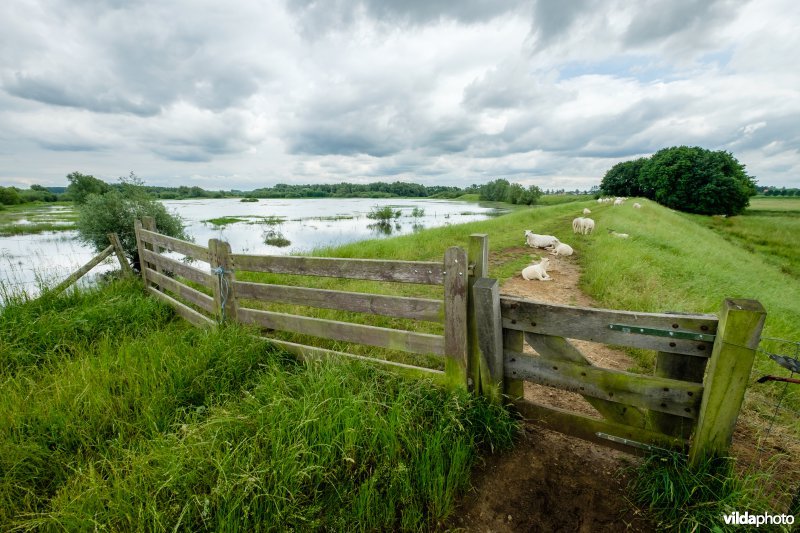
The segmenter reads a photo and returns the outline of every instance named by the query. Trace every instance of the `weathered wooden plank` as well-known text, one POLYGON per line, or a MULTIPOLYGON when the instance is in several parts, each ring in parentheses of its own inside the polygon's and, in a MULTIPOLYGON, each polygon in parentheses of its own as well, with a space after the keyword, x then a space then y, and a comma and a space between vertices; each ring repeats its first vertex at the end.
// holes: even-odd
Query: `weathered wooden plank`
MULTIPOLYGON (((558 361, 568 361, 586 367, 593 366, 592 362, 587 359, 583 354, 568 341, 562 337, 525 333, 525 339, 545 360, 558 361)), ((601 398, 597 398, 590 395, 583 395, 584 399, 602 415, 615 422, 638 427, 646 427, 647 421, 645 414, 636 407, 601 398)))
POLYGON ((758 301, 741 299, 727 299, 723 302, 720 318, 719 329, 704 381, 705 389, 690 453, 690 464, 696 466, 706 458, 726 455, 732 439, 734 427, 741 407, 761 333, 766 317, 766 311, 758 301))
POLYGON ((141 230, 141 239, 145 242, 159 247, 167 251, 180 253, 198 260, 204 261, 208 262, 209 253, 208 249, 197 244, 179 239, 160 234, 146 229, 141 230))
POLYGON ((493 402, 500 402, 504 389, 504 369, 502 325, 500 316, 499 293, 499 284, 497 280, 486 278, 479 278, 473 285, 472 289, 475 313, 475 326, 478 345, 480 394, 487 397, 493 402))
POLYGON ((288 274, 317 276, 380 281, 441 285, 444 278, 444 268, 443 263, 383 260, 284 256, 262 256, 233 254, 232 258, 235 268, 239 270, 288 274))
POLYGON ((504 351, 505 376, 518 379, 522 378, 536 383, 561 389, 587 396, 672 414, 688 418, 696 418, 703 391, 702 385, 682 381, 637 374, 568 362, 529 356, 521 353, 504 351))
POLYGON ((467 254, 461 247, 451 247, 446 250, 444 258, 445 271, 444 286, 444 302, 445 312, 444 335, 444 347, 446 358, 445 369, 450 385, 471 388, 477 385, 467 376, 468 364, 467 301, 468 269, 467 254))
POLYGON ((265 328, 299 333, 324 338, 417 353, 444 355, 444 340, 443 336, 343 322, 244 308, 238 308, 239 322, 259 325, 265 328))
MULTIPOLYGON (((148 286, 152 285, 158 288, 158 287, 147 280, 146 276, 148 268, 155 270, 160 273, 161 270, 159 265, 151 262, 149 263, 145 261, 144 256, 140 254, 140 261, 142 268, 142 273, 145 280, 145 285, 148 286)), ((142 231, 147 230, 152 232, 156 232, 156 223, 154 217, 144 216, 142 219, 139 237, 141 238, 142 231)), ((141 243, 145 251, 155 252, 154 246, 142 240, 141 243)))
POLYGON ((375 363, 386 366, 402 374, 417 377, 433 379, 438 382, 444 382, 444 373, 443 371, 399 363, 394 361, 385 360, 357 355, 348 353, 320 348, 262 336, 257 338, 265 340, 296 356, 301 360, 305 361, 310 360, 321 360, 340 357, 359 360, 371 363, 375 363))
POLYGON ((609 324, 622 324, 678 331, 684 331, 712 335, 716 333, 717 319, 709 315, 694 315, 632 312, 558 305, 505 296, 500 298, 504 328, 589 341, 685 354, 707 358, 710 354, 713 343, 708 341, 700 341, 627 333, 609 329, 609 324))
POLYGON ((606 434, 646 445, 666 449, 683 451, 688 444, 685 440, 644 429, 604 420, 597 419, 556 408, 541 405, 525 400, 520 400, 515 404, 520 413, 528 420, 546 428, 627 452, 636 455, 645 455, 649 452, 640 448, 612 441, 597 434, 606 434))
MULTIPOLYGON (((706 366, 708 359, 688 355, 663 352, 657 352, 654 376, 681 380, 696 383, 702 383, 706 366)), ((653 426, 663 433, 682 438, 689 438, 695 425, 695 421, 665 413, 652 410, 649 414, 653 426)))
POLYGON ((212 288, 215 278, 210 274, 198 269, 174 260, 168 257, 156 254, 153 252, 145 249, 143 252, 143 260, 153 264, 166 271, 170 271, 185 278, 210 288, 212 288))
POLYGON ((126 276, 132 273, 132 270, 126 258, 120 241, 117 233, 109 233, 107 235, 113 247, 119 263, 121 268, 122 273, 126 276))
POLYGON ((175 299, 167 295, 153 287, 147 287, 148 292, 173 307, 178 315, 182 317, 191 323, 199 327, 210 327, 215 325, 214 321, 208 318, 175 299))
MULTIPOLYGON (((522 352, 524 348, 524 335, 522 331, 507 329, 503 328, 503 340, 502 345, 504 349, 522 352)), ((512 401, 520 399, 524 399, 524 380, 509 378, 504 378, 504 394, 512 401)))
MULTIPOLYGON (((479 346, 476 310, 473 287, 477 280, 488 276, 488 234, 472 234, 469 238, 468 256, 469 272, 467 288, 467 300, 468 360, 467 373, 474 385, 474 389, 477 393, 482 394, 481 383, 481 372, 488 377, 489 369, 482 365, 483 360, 479 346)), ((495 384, 487 383, 488 390, 493 389, 495 393, 500 393, 502 387, 498 390, 495 384)))
POLYGON ((238 298, 256 299, 260 301, 281 303, 365 313, 400 318, 404 318, 441 323, 444 319, 444 302, 440 300, 360 293, 290 286, 262 284, 236 281, 234 285, 238 298))
POLYGON ((161 287, 175 294, 212 314, 216 314, 216 308, 214 302, 214 298, 181 283, 174 279, 159 273, 151 269, 147 275, 149 279, 155 282, 161 287))
POLYGON ((60 293, 78 280, 101 262, 107 257, 113 253, 113 245, 110 245, 94 257, 79 269, 73 273, 58 285, 52 289, 51 293, 56 294, 60 293))
POLYGON ((134 223, 134 227, 137 246, 137 252, 139 260, 139 266, 142 280, 146 288, 149 284, 147 278, 148 267, 144 258, 145 244, 141 239, 140 235, 143 228, 141 221, 136 219, 134 223))
POLYGON ((217 311, 219 322, 236 321, 238 313, 238 304, 235 289, 235 275, 231 259, 231 248, 229 243, 218 239, 210 239, 208 243, 209 251, 209 261, 213 277, 212 287, 214 294, 214 300, 217 311))

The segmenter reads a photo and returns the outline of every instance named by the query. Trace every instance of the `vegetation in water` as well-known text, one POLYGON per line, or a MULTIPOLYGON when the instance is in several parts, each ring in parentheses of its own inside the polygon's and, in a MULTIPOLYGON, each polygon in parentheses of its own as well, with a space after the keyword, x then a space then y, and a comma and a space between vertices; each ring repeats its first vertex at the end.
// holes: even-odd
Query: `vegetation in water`
POLYGON ((290 245, 291 241, 285 238, 285 236, 279 231, 273 228, 272 228, 265 231, 263 237, 264 243, 268 245, 279 247, 285 247, 290 245))
POLYGON ((377 207, 379 206, 374 206, 371 210, 366 216, 370 219, 376 220, 380 222, 387 222, 395 218, 399 218, 403 212, 399 209, 395 210, 390 206, 377 207))
POLYGON ((247 220, 246 218, 234 216, 225 216, 204 220, 203 222, 217 226, 224 226, 235 223, 243 222, 247 220))

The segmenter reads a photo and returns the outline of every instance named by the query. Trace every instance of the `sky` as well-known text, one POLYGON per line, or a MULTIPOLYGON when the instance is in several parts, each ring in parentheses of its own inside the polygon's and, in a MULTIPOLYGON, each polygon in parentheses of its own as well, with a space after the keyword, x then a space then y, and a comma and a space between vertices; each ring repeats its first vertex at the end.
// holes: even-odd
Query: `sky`
POLYGON ((151 186, 197 185, 209 189, 251 189, 279 184, 397 181, 462 187, 500 178, 545 189, 590 189, 617 162, 647 156, 664 147, 686 145, 731 152, 762 185, 800 187, 800 7, 798 0, 562 0, 558 1, 468 0, 8 0, 0 4, 0 186, 66 186, 66 175, 76 170, 112 182, 133 172, 151 186))

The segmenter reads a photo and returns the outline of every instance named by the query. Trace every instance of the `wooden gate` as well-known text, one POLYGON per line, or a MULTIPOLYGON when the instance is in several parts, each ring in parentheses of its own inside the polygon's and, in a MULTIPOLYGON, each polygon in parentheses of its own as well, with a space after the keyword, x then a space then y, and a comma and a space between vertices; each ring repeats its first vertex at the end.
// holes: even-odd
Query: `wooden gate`
POLYGON ((467 367, 468 341, 467 323, 470 268, 465 249, 458 247, 447 248, 442 261, 434 262, 233 254, 228 243, 215 239, 210 240, 207 247, 159 234, 151 218, 136 222, 136 233, 144 283, 151 294, 172 306, 178 314, 198 326, 205 327, 224 322, 237 322, 259 326, 272 343, 302 358, 341 356, 366 360, 386 365, 403 372, 426 376, 458 386, 468 387, 467 367), (398 296, 236 280, 238 275, 253 272, 295 276, 324 277, 440 286, 442 299, 398 296), (430 356, 443 360, 444 371, 294 342, 281 338, 281 332, 430 356), (264 309, 274 304, 336 310, 363 315, 378 315, 411 321, 412 326, 405 329, 382 327, 352 321, 334 320, 264 309), (440 323, 442 334, 415 332, 414 322, 440 323), (198 268, 178 258, 164 255, 165 251, 204 263, 198 268))
POLYGON ((482 362, 479 389, 490 397, 509 396, 524 416, 548 428, 635 453, 658 448, 689 450, 693 463, 709 455, 725 455, 729 447, 766 314, 758 301, 725 299, 720 316, 667 313, 643 313, 556 305, 500 295, 497 280, 483 278, 476 281, 473 287, 482 362), (643 375, 595 366, 567 338, 657 351, 654 375, 643 375), (523 381, 579 393, 603 418, 595 418, 567 410, 541 405, 524 399, 523 381))

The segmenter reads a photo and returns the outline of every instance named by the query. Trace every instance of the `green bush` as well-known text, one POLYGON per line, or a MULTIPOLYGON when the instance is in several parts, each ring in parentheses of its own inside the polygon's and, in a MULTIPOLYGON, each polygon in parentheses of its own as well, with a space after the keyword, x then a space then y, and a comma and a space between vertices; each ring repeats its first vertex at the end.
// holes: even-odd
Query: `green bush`
POLYGON ((121 178, 121 187, 102 194, 89 194, 83 203, 78 206, 78 220, 77 224, 80 240, 92 245, 99 251, 109 245, 107 233, 117 233, 125 253, 135 268, 139 269, 139 259, 134 228, 134 222, 148 216, 154 217, 159 233, 178 238, 186 239, 183 223, 178 215, 168 212, 165 206, 148 194, 141 181, 132 172, 130 178, 121 178))
POLYGON ((0 187, 0 205, 14 205, 22 203, 22 199, 16 189, 12 187, 0 187))
POLYGON ((401 215, 401 211, 392 209, 390 206, 385 206, 381 208, 374 206, 371 211, 367 214, 367 218, 368 218, 380 221, 388 221, 393 218, 397 218, 401 215))

